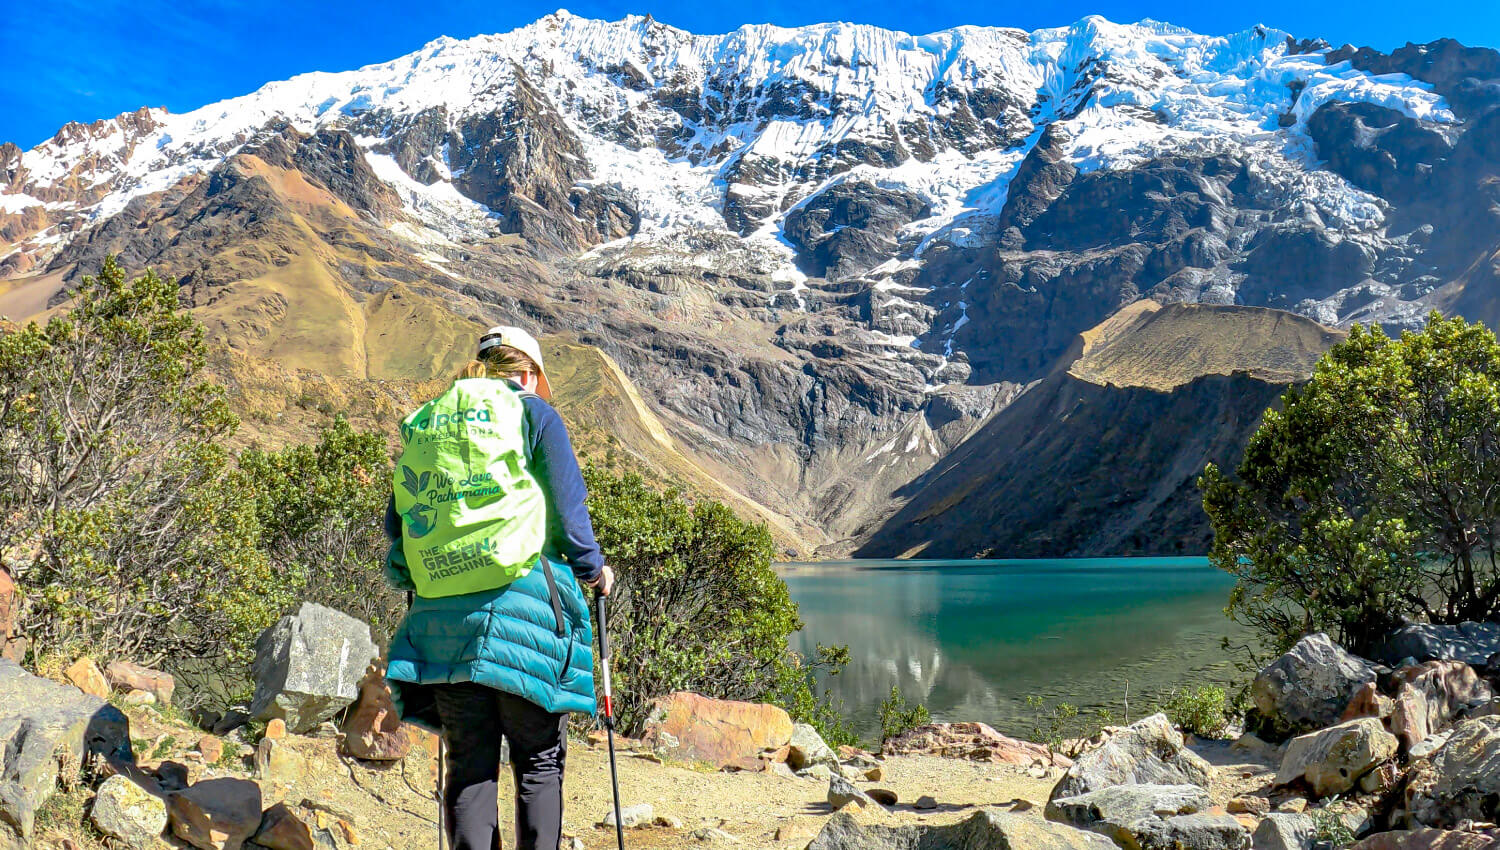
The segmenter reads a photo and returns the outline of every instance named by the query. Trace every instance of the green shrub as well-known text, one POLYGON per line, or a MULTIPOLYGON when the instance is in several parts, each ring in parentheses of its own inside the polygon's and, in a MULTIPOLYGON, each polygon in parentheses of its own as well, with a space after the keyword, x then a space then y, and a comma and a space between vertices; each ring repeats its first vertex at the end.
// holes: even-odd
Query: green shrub
POLYGON ((760 700, 786 695, 781 690, 796 684, 786 666, 797 663, 788 649, 787 637, 802 626, 785 584, 772 568, 773 543, 766 527, 742 521, 723 505, 712 501, 691 505, 676 491, 656 491, 636 473, 617 474, 592 464, 585 469, 591 519, 607 561, 616 570, 617 584, 610 601, 617 720, 627 735, 640 732, 651 700, 677 690, 690 690, 716 698, 760 700))
POLYGON ((84 278, 71 312, 16 330, 0 331, 0 559, 12 567, 23 596, 21 627, 40 656, 72 655, 85 650, 106 658, 126 656, 149 664, 177 658, 222 657, 245 661, 257 635, 290 600, 264 554, 254 547, 254 504, 228 481, 229 456, 220 443, 237 427, 220 388, 203 378, 206 348, 202 329, 179 307, 176 285, 149 272, 131 281, 111 258, 96 277, 84 278))
POLYGON ((257 546, 277 565, 283 580, 297 599, 324 604, 367 622, 380 643, 386 642, 405 611, 405 597, 384 582, 383 567, 388 545, 381 522, 391 491, 391 463, 385 441, 378 433, 356 432, 342 415, 320 430, 314 444, 294 445, 275 452, 251 449, 241 455, 235 481, 253 496, 258 526, 257 546))
POLYGON ((880 748, 882 752, 887 741, 930 721, 928 709, 923 705, 908 706, 900 692, 898 686, 893 684, 889 695, 878 707, 878 716, 881 728, 880 748))
POLYGON ((1075 756, 1082 750, 1084 742, 1098 735, 1104 727, 1115 724, 1115 718, 1109 710, 1101 708, 1091 713, 1086 713, 1070 703, 1063 702, 1050 704, 1042 696, 1030 695, 1026 697, 1026 704, 1033 714, 1033 724, 1030 731, 1030 740, 1045 746, 1051 753, 1075 756))
POLYGON ((1205 685, 1195 689, 1185 688, 1172 690, 1159 705, 1158 710, 1166 714, 1173 724, 1183 730, 1202 737, 1215 738, 1223 735, 1231 718, 1231 710, 1225 689, 1217 686, 1205 685))
POLYGON ((845 715, 843 702, 834 698, 830 691, 817 696, 814 670, 823 669, 831 676, 837 676, 850 659, 847 646, 830 647, 818 645, 816 660, 807 661, 794 657, 782 667, 782 678, 770 699, 787 710, 794 721, 806 723, 814 727, 826 743, 833 747, 844 745, 855 746, 859 743, 858 737, 845 715))
POLYGON ((1286 391, 1280 410, 1270 410, 1248 444, 1234 480, 1210 464, 1198 482, 1214 532, 1211 561, 1238 579, 1227 610, 1258 631, 1273 650, 1282 651, 1308 632, 1325 631, 1355 653, 1364 653, 1407 618, 1435 622, 1485 621, 1500 616, 1500 453, 1500 346, 1486 327, 1433 313, 1424 330, 1392 340, 1377 328, 1353 327, 1348 338, 1321 357, 1308 384, 1286 391))

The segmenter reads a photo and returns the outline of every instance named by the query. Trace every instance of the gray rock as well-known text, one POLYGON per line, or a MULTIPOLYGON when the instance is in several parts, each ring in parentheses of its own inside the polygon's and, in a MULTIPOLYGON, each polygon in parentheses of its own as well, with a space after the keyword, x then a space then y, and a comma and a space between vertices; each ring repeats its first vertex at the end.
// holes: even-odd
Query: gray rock
POLYGON ((836 813, 807 847, 807 850, 903 850, 953 848, 960 850, 1116 850, 1116 845, 1101 835, 1063 825, 994 809, 984 809, 962 822, 944 826, 922 825, 887 826, 862 824, 846 813, 836 813))
MULTIPOLYGON (((621 807, 619 821, 621 826, 627 829, 650 825, 656 820, 652 804, 646 803, 621 807)), ((616 823, 616 813, 612 808, 598 824, 603 827, 614 827, 616 823)))
POLYGON ((790 740, 787 762, 793 769, 799 771, 817 764, 823 764, 836 771, 840 770, 839 760, 835 752, 830 748, 813 727, 807 724, 796 723, 793 727, 793 732, 790 740))
POLYGON ((836 775, 843 776, 841 771, 836 774, 834 770, 827 764, 816 764, 795 773, 796 776, 817 781, 827 781, 836 775))
POLYGON ((1385 731, 1380 719, 1365 717, 1295 738, 1289 743, 1275 780, 1275 785, 1282 786, 1304 779, 1318 797, 1323 797, 1352 790, 1360 778, 1380 764, 1396 756, 1399 745, 1397 738, 1385 731))
POLYGON ((165 803, 155 794, 143 788, 123 775, 109 777, 98 789, 90 813, 90 820, 100 832, 130 847, 141 848, 150 847, 166 828, 168 819, 165 803))
POLYGON ((54 793, 60 775, 78 773, 87 754, 91 753, 131 762, 128 719, 104 700, 85 694, 77 688, 30 675, 13 661, 0 659, 0 838, 17 837, 23 845, 30 841, 36 811, 54 793))
POLYGON ((878 804, 872 797, 841 776, 835 775, 830 777, 827 795, 827 803, 836 811, 851 802, 857 802, 869 808, 875 808, 878 804))
POLYGON ((1117 785, 1140 784, 1208 786, 1214 768, 1186 747, 1183 739, 1164 714, 1157 714, 1141 720, 1112 736, 1104 745, 1081 755, 1067 771, 1051 793, 1050 799, 1076 796, 1117 785))
POLYGON ((282 718, 291 732, 304 735, 348 705, 358 696, 358 685, 378 653, 367 625, 352 617, 317 604, 304 602, 297 614, 286 616, 262 633, 258 641, 252 672, 256 681, 256 692, 249 712, 258 719, 282 718))
POLYGON ((1207 790, 1195 785, 1168 785, 1136 784, 1105 788, 1082 795, 1052 800, 1046 808, 1046 819, 1104 835, 1123 847, 1147 850, 1176 850, 1184 848, 1235 850, 1249 846, 1249 833, 1233 816, 1201 813, 1212 805, 1207 790))
POLYGON ((1420 662, 1439 660, 1461 661, 1476 668, 1484 668, 1492 655, 1500 651, 1500 623, 1484 623, 1467 622, 1455 625, 1410 624, 1395 631, 1374 651, 1375 659, 1393 666, 1399 666, 1404 659, 1410 658, 1420 662))
POLYGON ((1251 693, 1257 710, 1284 732, 1305 732, 1337 724, 1356 691, 1366 683, 1376 681, 1374 665, 1343 650, 1325 634, 1319 633, 1303 638, 1290 650, 1260 672, 1252 682, 1251 693))
POLYGON ((1427 760, 1414 763, 1410 771, 1406 792, 1408 803, 1409 827, 1424 826, 1455 830, 1465 820, 1494 821, 1497 816, 1497 803, 1500 799, 1500 716, 1486 716, 1460 722, 1454 727, 1447 741, 1427 760))
POLYGON ((1266 815, 1252 835, 1252 850, 1311 850, 1317 831, 1316 824, 1309 815, 1277 812, 1266 815))

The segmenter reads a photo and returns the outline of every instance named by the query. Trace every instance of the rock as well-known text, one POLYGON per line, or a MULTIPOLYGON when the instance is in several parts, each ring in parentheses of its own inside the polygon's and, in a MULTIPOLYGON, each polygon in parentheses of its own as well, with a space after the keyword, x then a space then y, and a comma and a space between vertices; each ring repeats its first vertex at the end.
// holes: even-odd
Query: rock
POLYGON ((380 761, 396 761, 405 757, 413 747, 410 737, 405 731, 382 671, 373 666, 359 686, 359 698, 345 720, 343 746, 346 753, 357 758, 380 761))
POLYGON ((224 741, 216 736, 205 734, 198 739, 197 748, 204 762, 211 764, 217 763, 223 757, 224 749, 224 741))
POLYGON ((984 723, 966 722, 962 723, 938 723, 919 726, 886 742, 884 748, 885 753, 899 755, 931 755, 977 761, 1028 766, 1040 759, 1057 767, 1069 767, 1072 761, 1063 756, 1051 753, 1042 745, 1006 737, 984 723))
POLYGON ((642 738, 653 750, 667 758, 680 761, 701 762, 723 767, 742 759, 754 759, 763 751, 789 744, 793 733, 793 723, 785 711, 778 707, 764 704, 712 699, 688 692, 677 692, 657 700, 653 706, 642 738))
POLYGON ((1355 694, 1367 683, 1375 682, 1376 675, 1373 665, 1348 653, 1325 634, 1319 633, 1303 638, 1290 650, 1260 672, 1252 682, 1251 694, 1257 710, 1284 732, 1301 732, 1324 728, 1338 723, 1355 694))
POLYGON ((1077 796, 1112 786, 1125 784, 1192 785, 1208 788, 1213 769, 1208 763, 1185 747, 1183 739, 1164 714, 1159 713, 1141 720, 1115 734, 1103 745, 1080 756, 1053 789, 1049 799, 1077 796))
POLYGON ((783 762, 769 762, 765 767, 765 772, 771 773, 782 778, 798 778, 798 775, 787 765, 783 762))
POLYGON ((800 846, 805 846, 820 831, 820 821, 812 818, 800 816, 794 816, 779 824, 774 835, 776 842, 791 842, 800 846))
POLYGON ((1359 783, 1360 791, 1367 794, 1381 795, 1394 788, 1401 778, 1401 773, 1395 762, 1384 762, 1360 778, 1359 783))
POLYGON ((1318 811, 1320 817, 1330 819, 1352 835, 1357 837, 1369 831, 1373 826, 1373 820, 1369 811, 1357 803, 1347 799, 1337 799, 1326 802, 1318 811))
POLYGON ((172 792, 186 789, 190 784, 190 773, 186 765, 173 761, 162 761, 155 770, 156 783, 163 792, 172 792))
POLYGON ((896 792, 888 789, 878 788, 867 789, 865 793, 872 799, 883 806, 890 807, 897 805, 899 798, 896 792))
POLYGON ((156 695, 146 690, 133 689, 127 692, 120 700, 124 705, 137 708, 148 706, 156 705, 158 701, 156 695))
POLYGON ((1395 831, 1379 833, 1367 837, 1352 845, 1350 850, 1495 850, 1500 847, 1500 841, 1490 836, 1469 832, 1461 832, 1433 829, 1418 829, 1409 831, 1395 831))
POLYGON ((1446 743, 1426 761, 1413 764, 1406 789, 1406 806, 1411 822, 1407 825, 1454 829, 1467 820, 1492 822, 1496 819, 1500 798, 1500 716, 1487 716, 1464 721, 1455 726, 1446 743))
POLYGON ((1426 759, 1435 753, 1445 744, 1451 735, 1452 731, 1428 736, 1410 748, 1408 755, 1412 760, 1426 759))
POLYGON ((1418 689, 1406 683, 1401 683, 1393 704, 1392 712, 1388 720, 1388 725, 1391 732, 1396 735, 1401 744, 1408 749, 1430 736, 1432 732, 1429 725, 1430 714, 1425 697, 1418 689))
POLYGON ((107 679, 94 661, 86 656, 78 659, 63 672, 67 681, 87 694, 102 699, 107 699, 111 692, 107 679))
POLYGON ((801 770, 815 764, 825 764, 834 769, 840 769, 839 761, 837 756, 811 725, 798 723, 794 724, 785 760, 795 770, 801 770))
POLYGON ((175 836, 202 850, 236 850, 258 830, 262 817, 260 786, 247 780, 225 778, 202 781, 184 790, 169 794, 166 801, 172 832, 175 836))
POLYGON ((1318 797, 1346 792, 1354 788, 1360 777, 1396 755, 1398 748, 1397 738, 1387 732, 1377 718, 1362 718, 1295 738, 1289 744, 1274 784, 1284 786, 1304 779, 1318 797))
POLYGON ((1484 667, 1491 655, 1500 652, 1500 623, 1481 623, 1468 622, 1456 625, 1410 624, 1392 633, 1374 652, 1375 659, 1391 666, 1399 666, 1404 659, 1411 658, 1419 662, 1439 660, 1461 662, 1474 667, 1484 667))
POLYGON ((1317 834, 1316 824, 1310 816, 1304 814, 1276 812, 1266 815, 1250 837, 1253 850, 1311 850, 1317 834))
POLYGON ((1131 784, 1105 788, 1077 796, 1055 799, 1047 804, 1046 819, 1104 835, 1123 847, 1134 847, 1146 850, 1175 850, 1179 847, 1206 848, 1245 848, 1249 846, 1249 833, 1235 818, 1227 814, 1204 813, 1212 805, 1208 792, 1197 785, 1131 784))
POLYGON ((1276 812, 1281 813, 1299 814, 1304 813, 1308 809, 1309 805, 1308 801, 1302 797, 1291 797, 1276 806, 1276 812))
POLYGON ((867 781, 875 782, 881 780, 883 775, 883 767, 877 766, 870 768, 863 773, 863 778, 867 781))
POLYGON ((26 641, 18 634, 19 602, 11 572, 0 564, 0 658, 20 663, 24 658, 26 650, 26 641))
POLYGON ((316 846, 309 827, 283 803, 277 803, 265 811, 253 839, 254 843, 270 850, 313 850, 316 846))
MULTIPOLYGON (((624 829, 636 828, 651 825, 655 817, 652 805, 648 803, 644 803, 623 807, 620 812, 620 824, 624 829)), ((612 808, 597 825, 601 827, 613 828, 616 824, 616 813, 612 808)))
POLYGON ((213 734, 221 736, 226 735, 246 725, 252 719, 248 713, 237 709, 230 709, 223 714, 214 724, 211 730, 213 734))
POLYGON ((287 726, 284 720, 280 718, 272 718, 267 724, 262 737, 263 739, 278 740, 284 739, 288 733, 287 726))
POLYGON ((255 758, 256 774, 263 779, 286 785, 294 785, 301 781, 306 771, 306 758, 284 740, 264 738, 257 747, 255 758))
POLYGON ((862 805, 877 805, 875 800, 869 795, 852 784, 841 776, 834 775, 830 778, 827 796, 827 802, 832 809, 838 810, 851 802, 858 802, 862 805))
POLYGON ((984 809, 962 822, 949 825, 905 825, 901 826, 865 825, 846 813, 835 814, 808 846, 806 850, 906 850, 910 848, 961 848, 965 850, 1115 850, 1115 845, 1103 836, 1055 823, 1049 823, 1029 816, 984 809))
POLYGON ((706 827, 693 831, 692 836, 697 841, 709 843, 716 843, 739 844, 739 840, 732 835, 718 828, 706 827))
POLYGON ((654 826, 664 828, 680 830, 684 827, 681 819, 671 815, 657 815, 652 822, 654 826))
POLYGON ((100 698, 82 693, 78 688, 32 676, 13 661, 0 659, 0 840, 12 833, 24 844, 30 841, 36 812, 55 790, 59 779, 76 777, 90 753, 124 762, 132 761, 128 721, 123 714, 100 698))
POLYGON ((1366 717, 1374 717, 1383 719, 1390 716, 1394 707, 1392 699, 1380 692, 1375 682, 1367 682, 1358 689, 1341 716, 1341 722, 1366 717))
POLYGON ((1266 797, 1250 795, 1241 795, 1230 799, 1226 805, 1226 812, 1233 814, 1243 814, 1266 815, 1270 810, 1270 802, 1266 797))
POLYGON ((358 684, 379 653, 370 636, 369 627, 355 618, 317 604, 304 602, 296 614, 285 617, 263 632, 258 640, 252 672, 257 685, 249 714, 260 719, 282 718, 291 732, 304 735, 348 705, 358 696, 358 684))
POLYGON ((102 834, 131 847, 140 848, 150 847, 166 828, 168 818, 165 804, 159 797, 122 775, 115 775, 104 781, 98 789, 90 813, 90 820, 102 834))
POLYGON ((938 804, 935 798, 930 795, 921 795, 912 805, 913 808, 919 810, 929 810, 937 808, 938 804))
POLYGON ((1470 707, 1483 704, 1494 698, 1493 689, 1468 664, 1458 661, 1430 661, 1400 669, 1395 674, 1395 678, 1421 694, 1426 708, 1426 724, 1429 732, 1438 732, 1448 728, 1451 722, 1470 707))
POLYGON ((104 671, 108 682, 117 690, 138 690, 148 692, 153 695, 157 703, 165 706, 171 705, 175 687, 175 678, 168 673, 128 662, 118 661, 109 664, 104 671))
POLYGON ((794 774, 799 777, 819 781, 827 781, 836 775, 842 776, 842 772, 837 774, 826 764, 817 764, 794 774))

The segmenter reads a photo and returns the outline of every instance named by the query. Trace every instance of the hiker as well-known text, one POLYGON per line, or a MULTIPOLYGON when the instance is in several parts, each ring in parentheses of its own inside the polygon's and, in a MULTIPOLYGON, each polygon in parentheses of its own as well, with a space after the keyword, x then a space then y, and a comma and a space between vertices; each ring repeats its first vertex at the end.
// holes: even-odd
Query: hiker
POLYGON ((398 587, 414 591, 414 601, 391 641, 386 675, 402 718, 443 734, 446 745, 444 817, 451 850, 490 850, 500 847, 497 780, 502 738, 507 739, 515 783, 516 841, 520 850, 556 850, 561 838, 563 773, 570 712, 595 712, 591 614, 579 584, 608 593, 614 580, 593 535, 582 476, 562 418, 548 402, 551 392, 538 342, 519 327, 493 327, 480 338, 476 358, 462 367, 448 389, 401 422, 402 453, 384 526, 393 543, 386 572, 398 587))

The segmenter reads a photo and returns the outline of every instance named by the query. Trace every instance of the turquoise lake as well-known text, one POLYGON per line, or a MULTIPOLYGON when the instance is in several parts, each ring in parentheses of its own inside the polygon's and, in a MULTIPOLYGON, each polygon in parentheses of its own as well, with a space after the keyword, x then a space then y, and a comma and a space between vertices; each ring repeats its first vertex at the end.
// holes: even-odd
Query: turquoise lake
POLYGON ((978 720, 1017 736, 1029 732, 1033 719, 1026 697, 1036 694, 1051 703, 1067 702, 1087 711, 1104 708, 1123 718, 1128 696, 1131 719, 1138 718, 1154 699, 1177 685, 1224 684, 1241 678, 1221 639, 1246 644, 1250 635, 1222 614, 1233 580, 1201 558, 1120 558, 1108 559, 953 561, 853 561, 777 565, 806 624, 792 646, 811 656, 817 644, 848 644, 853 660, 843 673, 820 681, 844 701, 844 712, 867 739, 878 736, 877 708, 895 683, 907 700, 925 702, 936 721, 978 720))

